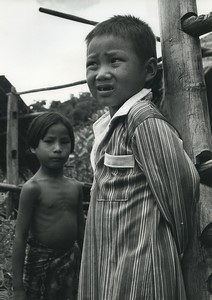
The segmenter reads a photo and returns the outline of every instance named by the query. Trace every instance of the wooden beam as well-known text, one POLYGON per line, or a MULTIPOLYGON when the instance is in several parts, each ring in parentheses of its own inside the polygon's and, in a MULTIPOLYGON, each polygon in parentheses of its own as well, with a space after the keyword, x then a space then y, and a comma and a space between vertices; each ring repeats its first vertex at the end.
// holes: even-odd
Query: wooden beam
POLYGON ((206 15, 203 15, 197 16, 196 13, 191 12, 187 12, 181 19, 181 22, 182 30, 186 33, 194 37, 198 37, 202 35, 212 31, 212 12, 206 15))

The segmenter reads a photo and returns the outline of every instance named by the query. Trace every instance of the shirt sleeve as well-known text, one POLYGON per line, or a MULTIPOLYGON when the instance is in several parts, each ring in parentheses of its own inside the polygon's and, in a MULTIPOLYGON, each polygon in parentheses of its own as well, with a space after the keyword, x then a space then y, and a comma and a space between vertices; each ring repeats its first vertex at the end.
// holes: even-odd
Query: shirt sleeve
POLYGON ((195 167, 183 148, 183 143, 174 129, 166 121, 155 118, 148 118, 137 127, 132 138, 132 147, 136 161, 144 173, 146 177, 161 213, 163 217, 169 224, 178 249, 179 254, 183 253, 187 245, 191 227, 192 227, 191 220, 192 212, 199 195, 199 177, 195 167))

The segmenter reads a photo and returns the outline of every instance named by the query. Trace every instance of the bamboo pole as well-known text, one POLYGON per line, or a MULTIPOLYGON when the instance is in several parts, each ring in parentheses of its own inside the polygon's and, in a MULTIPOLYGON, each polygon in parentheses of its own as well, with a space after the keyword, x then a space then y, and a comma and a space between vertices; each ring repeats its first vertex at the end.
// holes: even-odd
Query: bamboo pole
POLYGON ((202 47, 202 56, 203 58, 207 57, 211 57, 212 55, 212 49, 210 49, 202 47))
POLYGON ((70 20, 75 21, 86 24, 90 25, 94 25, 94 26, 99 23, 95 21, 93 21, 76 16, 60 12, 53 10, 40 7, 39 10, 41 12, 51 15, 59 17, 70 20))
MULTIPOLYGON (((83 207, 86 212, 87 210, 89 205, 90 197, 90 191, 91 185, 90 183, 82 182, 81 182, 83 189, 84 198, 83 203, 83 207)), ((17 186, 13 184, 1 183, 0 184, 0 191, 3 192, 15 192, 19 194, 21 192, 22 186, 23 185, 19 185, 17 186)))
MULTIPOLYGON (((7 143, 6 150, 7 148, 6 161, 7 161, 6 166, 7 179, 7 183, 10 184, 18 185, 19 178, 18 155, 18 99, 14 92, 16 92, 14 87, 11 87, 11 93, 10 93, 8 98, 7 115, 7 143)), ((7 202, 7 211, 6 213, 8 218, 11 215, 13 207, 12 198, 12 193, 10 192, 8 193, 7 202)))
POLYGON ((181 22, 183 31, 190 35, 194 37, 198 37, 211 31, 212 31, 212 12, 206 15, 202 15, 198 16, 194 13, 190 13, 190 12, 186 14, 181 18, 181 22))
POLYGON ((0 184, 0 191, 3 192, 8 192, 6 191, 13 192, 20 192, 21 190, 21 186, 17 186, 13 184, 1 183, 0 184))
MULTIPOLYGON (((27 119, 34 118, 44 113, 45 112, 33 112, 31 113, 19 114, 19 120, 22 119, 27 119)), ((0 121, 5 121, 7 120, 7 116, 2 116, 4 117, 0 117, 0 121)), ((1 132, 3 133, 0 133, 0 135, 4 135, 8 133, 5 132, 1 132)))
POLYGON ((18 92, 15 92, 16 96, 17 95, 29 94, 30 93, 40 92, 53 90, 66 88, 78 85, 84 84, 88 81, 84 80, 80 80, 82 81, 78 81, 71 83, 62 85, 52 86, 53 87, 40 88, 29 90, 16 93, 18 92))
POLYGON ((164 77, 165 99, 169 99, 166 104, 172 121, 176 127, 180 130, 185 144, 186 149, 193 161, 197 164, 199 155, 205 151, 211 151, 212 147, 210 127, 207 102, 206 89, 202 64, 200 42, 198 38, 194 38, 185 33, 181 30, 181 17, 189 11, 196 11, 196 7, 195 0, 159 0, 160 21, 161 33, 161 40, 163 63, 164 77))
MULTIPOLYGON (((198 163, 205 158, 212 158, 212 139, 210 127, 206 91, 202 63, 201 50, 199 38, 194 38, 183 32, 181 25, 181 18, 185 15, 191 12, 197 15, 196 0, 158 0, 159 4, 160 26, 164 76, 164 87, 165 93, 164 98, 166 110, 169 112, 170 120, 174 124, 181 134, 183 139, 186 150, 194 163, 198 163)), ((207 282, 210 273, 212 273, 212 266, 211 255, 207 249, 201 247, 199 239, 202 231, 211 220, 211 215, 207 214, 208 211, 212 212, 212 206, 211 199, 212 189, 201 184, 201 193, 194 220, 193 236, 191 238, 191 242, 183 260, 183 270, 188 300, 207 300, 212 299, 208 289, 207 282)))
MULTIPOLYGON (((82 23, 95 26, 99 23, 98 22, 82 18, 74 15, 68 14, 53 10, 40 7, 39 10, 41 12, 51 15, 66 19, 82 23)), ((159 41, 160 41, 160 37, 156 37, 156 40, 159 41)))

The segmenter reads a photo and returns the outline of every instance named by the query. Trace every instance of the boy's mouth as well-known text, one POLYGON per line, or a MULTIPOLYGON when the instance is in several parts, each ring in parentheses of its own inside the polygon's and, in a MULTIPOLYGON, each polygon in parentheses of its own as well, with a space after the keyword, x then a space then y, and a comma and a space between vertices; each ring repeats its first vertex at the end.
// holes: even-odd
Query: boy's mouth
POLYGON ((114 89, 113 86, 109 85, 99 85, 98 87, 97 85, 97 90, 101 92, 105 92, 112 91, 114 89))

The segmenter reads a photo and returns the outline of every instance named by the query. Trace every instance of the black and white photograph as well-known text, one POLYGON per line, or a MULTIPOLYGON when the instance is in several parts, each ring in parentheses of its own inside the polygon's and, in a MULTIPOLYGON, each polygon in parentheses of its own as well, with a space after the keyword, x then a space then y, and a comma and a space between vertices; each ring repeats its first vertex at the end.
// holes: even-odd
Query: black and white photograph
POLYGON ((212 300, 212 0, 205 0, 0 0, 0 238, 0 300, 212 300))

